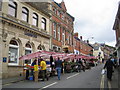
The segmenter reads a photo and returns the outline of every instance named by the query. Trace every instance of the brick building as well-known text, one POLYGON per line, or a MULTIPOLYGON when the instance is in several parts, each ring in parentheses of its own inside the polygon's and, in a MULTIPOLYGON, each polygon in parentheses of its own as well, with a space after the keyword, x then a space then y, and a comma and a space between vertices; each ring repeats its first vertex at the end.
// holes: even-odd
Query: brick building
POLYGON ((114 31, 115 29, 116 37, 116 42, 117 56, 119 60, 120 58, 120 4, 119 2, 118 10, 115 20, 113 28, 114 31))
POLYGON ((60 2, 62 3, 58 3, 54 1, 52 3, 52 50, 58 52, 73 52, 73 40, 74 26, 73 21, 74 23, 74 17, 72 16, 68 13, 67 12, 67 11, 64 1, 60 2))
POLYGON ((81 35, 79 39, 78 37, 78 33, 75 33, 74 36, 74 53, 77 54, 88 55, 92 56, 93 54, 93 48, 89 43, 89 41, 84 41, 83 42, 82 37, 81 35))

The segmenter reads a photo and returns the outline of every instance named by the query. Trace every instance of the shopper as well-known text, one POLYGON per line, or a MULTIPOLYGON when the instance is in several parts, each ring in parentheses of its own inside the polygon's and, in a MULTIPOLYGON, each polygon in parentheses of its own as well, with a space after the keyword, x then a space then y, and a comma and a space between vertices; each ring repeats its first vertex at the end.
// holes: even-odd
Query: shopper
POLYGON ((107 76, 108 80, 110 80, 111 82, 112 78, 113 68, 113 66, 116 67, 112 60, 111 59, 111 58, 107 60, 104 66, 104 70, 106 67, 107 71, 107 76))
POLYGON ((61 70, 62 66, 62 62, 59 57, 58 58, 55 62, 55 67, 57 71, 58 79, 59 80, 60 80, 61 70))
POLYGON ((42 77, 42 81, 46 80, 45 79, 45 76, 48 82, 48 78, 46 70, 46 64, 45 60, 41 59, 40 65, 41 67, 42 77))

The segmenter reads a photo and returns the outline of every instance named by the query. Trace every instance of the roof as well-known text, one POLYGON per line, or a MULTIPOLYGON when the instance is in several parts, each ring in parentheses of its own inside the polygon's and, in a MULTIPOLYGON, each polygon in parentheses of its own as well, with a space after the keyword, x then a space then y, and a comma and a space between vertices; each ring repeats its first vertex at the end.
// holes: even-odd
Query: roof
MULTIPOLYGON (((61 3, 58 3, 53 0, 54 3, 61 8, 62 8, 61 5, 61 3)), ((74 22, 75 18, 68 13, 66 14, 71 17, 74 22)))
POLYGON ((115 20, 113 27, 113 30, 115 30, 119 29, 119 25, 120 15, 120 2, 118 8, 118 9, 115 20))

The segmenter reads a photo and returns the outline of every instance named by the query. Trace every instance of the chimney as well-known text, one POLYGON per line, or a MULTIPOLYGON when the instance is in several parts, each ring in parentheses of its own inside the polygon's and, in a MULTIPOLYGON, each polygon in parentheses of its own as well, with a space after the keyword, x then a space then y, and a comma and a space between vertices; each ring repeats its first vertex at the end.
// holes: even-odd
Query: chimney
POLYGON ((89 40, 87 40, 88 45, 89 44, 89 40))
POLYGON ((74 33, 74 37, 78 37, 78 33, 76 33, 78 32, 74 33))
POLYGON ((82 36, 80 36, 81 41, 82 40, 82 36))

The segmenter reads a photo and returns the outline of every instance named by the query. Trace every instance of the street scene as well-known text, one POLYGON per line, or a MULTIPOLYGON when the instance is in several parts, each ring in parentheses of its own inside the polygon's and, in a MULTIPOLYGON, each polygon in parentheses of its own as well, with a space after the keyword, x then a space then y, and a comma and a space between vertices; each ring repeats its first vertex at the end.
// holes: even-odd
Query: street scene
POLYGON ((119 28, 120 20, 120 0, 88 0, 75 0, 77 1, 69 0, 71 1, 63 0, 26 0, 0 0, 0 52, 1 50, 0 59, 0 90, 16 89, 24 90, 28 89, 31 90, 68 89, 83 89, 114 90, 119 90, 120 86, 120 81, 119 77, 120 73, 120 26, 119 28))

